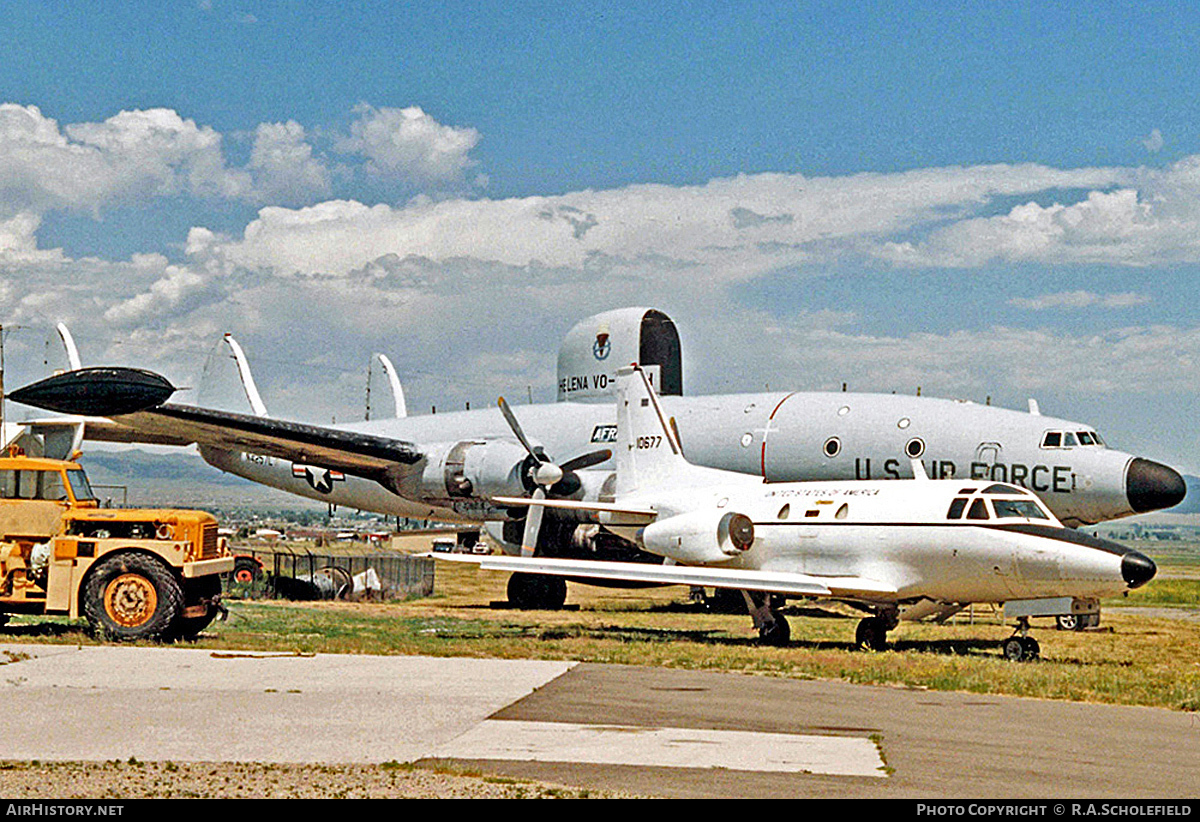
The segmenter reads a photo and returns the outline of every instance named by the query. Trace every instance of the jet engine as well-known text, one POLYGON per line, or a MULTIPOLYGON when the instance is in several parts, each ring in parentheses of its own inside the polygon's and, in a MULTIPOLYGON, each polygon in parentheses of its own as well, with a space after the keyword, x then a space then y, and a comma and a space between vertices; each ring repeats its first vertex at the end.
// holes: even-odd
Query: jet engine
POLYGON ((687 564, 701 564, 727 561, 750 548, 754 541, 754 526, 749 516, 735 512, 697 511, 667 518, 648 525, 642 532, 642 540, 646 550, 687 564))

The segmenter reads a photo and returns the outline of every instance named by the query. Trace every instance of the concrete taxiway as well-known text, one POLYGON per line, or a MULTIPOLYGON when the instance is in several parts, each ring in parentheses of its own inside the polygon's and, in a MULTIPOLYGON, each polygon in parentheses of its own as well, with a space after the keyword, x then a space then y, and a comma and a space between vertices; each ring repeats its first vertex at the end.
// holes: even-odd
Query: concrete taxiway
POLYGON ((13 710, 0 719, 0 757, 18 760, 248 761, 290 763, 370 763, 447 759, 488 772, 581 786, 673 797, 1122 797, 1190 798, 1200 794, 1200 720, 1178 712, 727 674, 563 662, 214 652, 183 648, 145 648, 0 644, 0 687, 13 710))

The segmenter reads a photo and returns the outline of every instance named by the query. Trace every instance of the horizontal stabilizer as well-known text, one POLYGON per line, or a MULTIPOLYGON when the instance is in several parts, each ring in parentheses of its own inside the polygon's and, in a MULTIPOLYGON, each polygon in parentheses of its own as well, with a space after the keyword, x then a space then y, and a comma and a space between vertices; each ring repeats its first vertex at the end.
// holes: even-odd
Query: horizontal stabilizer
POLYGON ((876 596, 895 594, 895 589, 871 580, 844 577, 827 579, 802 574, 728 568, 617 562, 483 555, 434 553, 428 555, 438 560, 477 563, 481 569, 530 573, 575 578, 751 590, 797 596, 825 597, 846 595, 850 590, 860 595, 866 592, 876 596))

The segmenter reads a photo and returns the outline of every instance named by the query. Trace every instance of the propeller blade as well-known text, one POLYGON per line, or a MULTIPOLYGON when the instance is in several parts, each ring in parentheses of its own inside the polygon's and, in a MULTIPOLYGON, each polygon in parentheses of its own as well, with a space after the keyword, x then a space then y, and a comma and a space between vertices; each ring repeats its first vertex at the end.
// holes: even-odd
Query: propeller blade
POLYGON ((546 498, 546 491, 540 486, 534 490, 532 497, 533 502, 528 508, 522 542, 521 551, 522 556, 531 557, 535 554, 542 518, 545 506, 536 503, 546 498))
POLYGON ((604 462, 611 458, 612 454, 611 450, 606 449, 603 449, 578 456, 561 464, 560 466, 565 473, 590 467, 604 462))
POLYGON ((536 452, 526 437, 514 414, 505 399, 501 396, 498 400, 498 405, 511 430, 530 455, 534 456, 539 462, 547 462, 548 458, 544 454, 536 452))

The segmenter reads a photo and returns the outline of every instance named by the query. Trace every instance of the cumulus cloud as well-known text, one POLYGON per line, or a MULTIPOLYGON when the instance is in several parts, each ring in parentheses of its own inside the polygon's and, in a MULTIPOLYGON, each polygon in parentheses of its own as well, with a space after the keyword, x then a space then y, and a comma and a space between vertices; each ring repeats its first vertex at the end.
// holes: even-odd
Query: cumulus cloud
POLYGON ((1151 153, 1156 153, 1164 147, 1165 142, 1162 134, 1160 130, 1155 127, 1151 132, 1142 142, 1143 146, 1151 153))
POLYGON ((248 167, 254 179, 254 196, 260 202, 287 205, 308 203, 331 192, 331 174, 324 161, 314 156, 313 147, 307 142, 305 129, 293 120, 285 123, 266 123, 258 125, 248 167))
POLYGON ((359 154, 367 158, 367 172, 375 176, 408 183, 460 186, 466 181, 466 174, 476 163, 469 155, 482 137, 476 129, 443 125, 417 106, 402 108, 377 108, 364 104, 358 108, 358 118, 350 125, 350 135, 338 142, 338 149, 344 152, 359 154))

